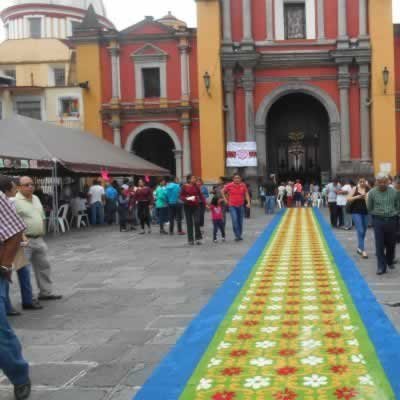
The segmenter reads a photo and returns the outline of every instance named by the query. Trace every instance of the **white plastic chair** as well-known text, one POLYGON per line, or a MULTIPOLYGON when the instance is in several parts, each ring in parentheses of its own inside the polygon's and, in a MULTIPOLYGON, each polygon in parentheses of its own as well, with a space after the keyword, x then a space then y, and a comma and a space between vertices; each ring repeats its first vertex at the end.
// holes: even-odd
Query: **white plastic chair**
POLYGON ((280 209, 284 208, 283 196, 278 196, 277 201, 278 208, 280 209))
POLYGON ((80 230, 81 226, 88 227, 90 226, 89 217, 86 211, 86 207, 84 211, 81 205, 76 199, 72 199, 71 204, 71 210, 72 214, 70 222, 71 228, 73 225, 75 220, 76 222, 76 227, 80 230))
POLYGON ((68 217, 69 205, 67 204, 65 204, 61 206, 58 211, 57 218, 60 228, 63 233, 70 229, 70 228, 67 217, 68 217))

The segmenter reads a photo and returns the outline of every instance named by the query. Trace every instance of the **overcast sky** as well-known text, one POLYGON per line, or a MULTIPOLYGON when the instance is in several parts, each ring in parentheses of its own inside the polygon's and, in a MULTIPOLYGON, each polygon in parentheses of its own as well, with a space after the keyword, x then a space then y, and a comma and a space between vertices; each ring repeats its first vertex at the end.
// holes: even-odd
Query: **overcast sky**
MULTIPOLYGON (((108 0, 104 0, 109 19, 114 22, 118 29, 121 29, 131 25, 141 20, 144 16, 149 15, 159 18, 171 11, 177 17, 186 21, 190 27, 196 26, 195 4, 195 0, 108 0)), ((400 22, 400 0, 393 0, 394 8, 394 16, 395 22, 400 22)), ((0 0, 0 9, 6 7, 10 2, 10 0, 0 0)), ((4 39, 2 24, 0 24, 0 41, 4 39)))

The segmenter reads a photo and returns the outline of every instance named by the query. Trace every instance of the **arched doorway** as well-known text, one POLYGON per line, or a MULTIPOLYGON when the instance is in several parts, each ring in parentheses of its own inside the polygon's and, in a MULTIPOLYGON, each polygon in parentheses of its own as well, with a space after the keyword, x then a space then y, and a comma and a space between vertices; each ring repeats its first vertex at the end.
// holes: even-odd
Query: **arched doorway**
POLYGON ((144 159, 153 163, 170 171, 173 176, 176 176, 175 147, 174 141, 168 134, 162 130, 154 128, 150 128, 140 131, 133 140, 132 147, 131 149, 133 153, 144 159))
POLYGON ((292 93, 283 96, 276 101, 269 110, 266 123, 267 129, 267 170, 276 174, 283 180, 299 178, 305 181, 320 181, 322 177, 329 177, 331 170, 329 130, 329 116, 324 106, 313 96, 302 93, 292 93))

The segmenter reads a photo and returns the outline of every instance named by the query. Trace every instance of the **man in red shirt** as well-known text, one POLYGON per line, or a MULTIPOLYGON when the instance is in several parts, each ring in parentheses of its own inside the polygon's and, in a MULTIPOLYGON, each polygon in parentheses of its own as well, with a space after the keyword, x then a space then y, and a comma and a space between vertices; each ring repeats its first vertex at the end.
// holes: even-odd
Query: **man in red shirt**
POLYGON ((240 241, 242 240, 244 212, 245 206, 250 208, 251 202, 247 186, 243 183, 240 175, 236 173, 233 177, 233 181, 225 186, 221 192, 225 202, 228 206, 232 221, 233 229, 235 236, 235 241, 240 241))

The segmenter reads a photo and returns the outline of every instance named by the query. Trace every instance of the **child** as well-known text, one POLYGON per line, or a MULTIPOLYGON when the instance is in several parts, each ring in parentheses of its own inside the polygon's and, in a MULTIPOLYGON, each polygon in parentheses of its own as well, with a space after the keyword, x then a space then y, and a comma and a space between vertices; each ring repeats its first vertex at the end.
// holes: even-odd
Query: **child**
POLYGON ((224 219, 223 200, 219 198, 216 196, 214 196, 209 207, 211 211, 211 215, 213 224, 213 239, 214 243, 217 243, 217 236, 218 230, 220 231, 222 236, 222 240, 225 241, 225 224, 224 219))

